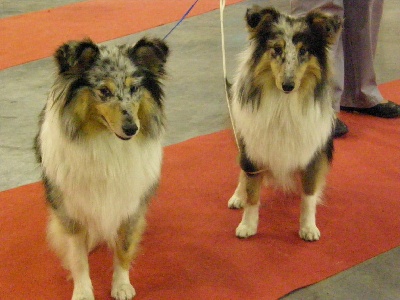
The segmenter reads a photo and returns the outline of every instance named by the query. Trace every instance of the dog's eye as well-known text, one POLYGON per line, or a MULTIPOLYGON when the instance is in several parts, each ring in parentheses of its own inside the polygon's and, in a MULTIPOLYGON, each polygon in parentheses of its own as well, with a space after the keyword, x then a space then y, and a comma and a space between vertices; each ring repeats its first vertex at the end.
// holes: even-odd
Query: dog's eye
POLYGON ((283 51, 281 47, 277 46, 275 48, 274 46, 274 51, 276 55, 281 55, 283 51))
POLYGON ((102 96, 107 97, 111 97, 112 95, 112 93, 109 88, 105 87, 103 87, 99 90, 102 95, 102 96))
POLYGON ((131 86, 130 89, 130 93, 133 94, 137 92, 138 91, 138 87, 136 86, 131 86))
POLYGON ((300 56, 304 56, 307 52, 307 50, 306 49, 302 47, 301 49, 300 47, 299 54, 300 56))

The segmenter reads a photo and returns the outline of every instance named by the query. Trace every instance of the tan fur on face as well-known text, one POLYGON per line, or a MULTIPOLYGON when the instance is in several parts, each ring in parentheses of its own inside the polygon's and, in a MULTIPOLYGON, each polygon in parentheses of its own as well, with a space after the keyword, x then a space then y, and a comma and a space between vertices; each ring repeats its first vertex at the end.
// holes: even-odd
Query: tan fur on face
MULTIPOLYGON (((78 120, 82 127, 82 131, 87 135, 92 135, 100 133, 101 131, 108 130, 121 136, 123 136, 122 129, 124 118, 123 110, 126 110, 132 116, 133 120, 138 127, 140 126, 138 112, 140 104, 138 101, 132 102, 127 105, 122 106, 122 102, 116 99, 111 99, 107 101, 101 101, 100 92, 98 89, 93 93, 90 89, 80 90, 74 100, 73 113, 78 120)), ((115 93, 116 86, 110 79, 102 86, 108 88, 111 93, 115 93)), ((144 91, 145 99, 150 97, 148 92, 144 91)), ((129 79, 129 86, 131 85, 132 79, 129 79)))
MULTIPOLYGON (((153 122, 152 118, 157 118, 155 117, 160 115, 156 111, 160 109, 159 108, 154 101, 150 93, 146 90, 143 92, 143 96, 138 110, 137 115, 140 121, 140 125, 141 129, 140 133, 141 135, 145 134, 146 135, 151 134, 152 127, 153 127, 151 123, 153 122)), ((160 123, 163 120, 159 120, 160 123)))
POLYGON ((126 78, 124 83, 126 87, 130 87, 136 85, 137 83, 137 79, 136 79, 132 77, 128 77, 126 78))
MULTIPOLYGON (((267 91, 272 88, 274 82, 278 89, 282 90, 282 86, 284 77, 284 63, 281 56, 274 57, 275 52, 274 47, 285 45, 282 41, 277 41, 272 44, 275 46, 268 50, 270 51, 265 52, 254 70, 254 75, 256 86, 264 86, 267 91)), ((299 62, 294 75, 295 90, 299 90, 301 95, 309 95, 310 91, 314 89, 316 85, 321 79, 322 73, 316 57, 310 55, 309 59, 304 62, 299 62)), ((297 52, 303 47, 302 43, 298 43, 296 46, 297 52)))
POLYGON ((81 127, 81 131, 87 135, 91 135, 96 134, 107 128, 105 126, 99 117, 97 113, 95 105, 96 101, 96 98, 92 91, 88 89, 84 89, 79 91, 74 101, 73 110, 74 118, 76 118, 78 123, 81 127))
POLYGON ((315 88, 318 82, 321 81, 322 77, 322 72, 316 57, 312 56, 307 63, 304 64, 305 69, 302 78, 301 77, 300 87, 299 91, 302 97, 301 98, 307 97, 315 88))
POLYGON ((265 86, 266 88, 264 89, 268 90, 272 88, 274 84, 274 78, 272 70, 271 56, 271 52, 268 52, 264 53, 260 61, 257 65, 254 72, 254 76, 255 84, 260 87, 265 86))
POLYGON ((95 104, 95 107, 99 115, 104 118, 106 124, 112 132, 117 134, 123 137, 122 128, 123 124, 124 116, 122 112, 123 109, 127 110, 133 117, 135 123, 139 128, 139 121, 137 115, 139 107, 139 103, 137 102, 132 103, 128 106, 121 108, 120 102, 113 101, 111 102, 95 104))

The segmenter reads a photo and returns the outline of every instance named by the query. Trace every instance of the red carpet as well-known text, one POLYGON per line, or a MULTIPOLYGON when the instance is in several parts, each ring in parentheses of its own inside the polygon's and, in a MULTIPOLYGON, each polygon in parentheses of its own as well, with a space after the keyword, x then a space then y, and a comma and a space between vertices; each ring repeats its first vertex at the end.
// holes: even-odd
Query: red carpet
MULTIPOLYGON (((94 41, 98 43, 128 35, 179 20, 189 7, 193 4, 194 0, 153 0, 149 1, 103 0, 91 0, 52 9, 6 18, 0 20, 0 66, 0 70, 13 66, 50 56, 58 46, 68 40, 89 37, 94 41)), ((213 0, 203 0, 198 2, 188 17, 198 15, 219 8, 219 1, 213 0)), ((243 0, 227 0, 227 5, 237 3, 243 0)))
MULTIPOLYGON (((360 115, 342 114, 342 119, 351 127, 348 136, 335 142, 336 152, 333 168, 328 179, 325 205, 318 208, 318 224, 323 236, 319 242, 307 243, 300 240, 297 235, 298 226, 299 198, 286 197, 278 192, 264 192, 258 235, 247 240, 238 240, 233 233, 241 217, 241 212, 227 209, 227 202, 234 190, 239 170, 235 162, 236 150, 229 130, 197 138, 166 148, 162 181, 158 195, 152 203, 148 218, 149 226, 144 238, 142 250, 131 272, 131 277, 138 294, 137 299, 275 299, 295 289, 317 282, 400 245, 400 119, 384 120, 360 115)), ((73 284, 65 279, 67 273, 62 269, 57 258, 49 251, 44 238, 46 214, 41 183, 36 183, 0 193, 0 299, 70 299, 73 284)), ((101 247, 91 257, 91 273, 97 299, 109 299, 112 265, 111 254, 101 247)), ((400 104, 400 80, 380 86, 384 95, 400 104)))

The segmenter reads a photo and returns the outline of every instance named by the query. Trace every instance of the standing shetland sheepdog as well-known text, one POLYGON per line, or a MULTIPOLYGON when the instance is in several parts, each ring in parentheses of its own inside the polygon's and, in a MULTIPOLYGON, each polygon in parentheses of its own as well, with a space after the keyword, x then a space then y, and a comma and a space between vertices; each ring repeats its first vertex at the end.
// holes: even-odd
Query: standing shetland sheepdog
POLYGON ((232 114, 237 133, 240 151, 240 160, 241 172, 238 185, 227 205, 231 208, 244 208, 242 220, 236 230, 236 235, 242 239, 256 234, 258 226, 260 187, 263 182, 276 184, 287 190, 295 186, 295 178, 300 175, 303 193, 302 198, 299 235, 303 240, 312 241, 320 239, 320 232, 315 223, 316 206, 323 191, 325 178, 332 158, 333 146, 332 134, 334 117, 329 75, 330 73, 328 59, 329 46, 334 43, 343 23, 340 18, 313 11, 301 18, 295 18, 281 13, 272 8, 255 7, 248 9, 245 17, 249 33, 250 45, 244 53, 232 89, 232 114))
POLYGON ((133 46, 124 45, 113 47, 99 46, 88 40, 70 42, 60 47, 54 55, 58 68, 58 74, 40 118, 40 129, 35 141, 36 154, 43 170, 43 180, 50 212, 48 231, 49 241, 71 274, 74 282, 73 299, 95 299, 89 273, 88 252, 100 242, 105 242, 114 250, 114 268, 111 295, 116 299, 130 299, 134 297, 135 291, 129 280, 129 269, 145 226, 145 214, 148 203, 159 182, 162 159, 162 146, 161 141, 164 130, 163 90, 160 81, 165 75, 164 67, 169 49, 161 40, 143 38, 133 46))

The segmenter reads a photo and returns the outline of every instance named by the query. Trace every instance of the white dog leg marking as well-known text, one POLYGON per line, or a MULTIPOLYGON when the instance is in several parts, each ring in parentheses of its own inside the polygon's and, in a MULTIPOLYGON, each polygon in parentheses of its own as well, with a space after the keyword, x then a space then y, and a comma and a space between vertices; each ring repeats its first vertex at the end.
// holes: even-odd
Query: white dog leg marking
POLYGON ((94 297, 92 288, 88 288, 85 284, 83 285, 78 284, 74 284, 74 289, 72 297, 72 300, 92 300, 96 299, 94 297))
POLYGON ((239 183, 239 184, 231 198, 229 199, 228 203, 228 207, 231 209, 239 209, 243 208, 247 196, 244 184, 239 183))
POLYGON ((244 207, 243 215, 241 223, 240 223, 236 229, 236 236, 240 238, 247 238, 256 234, 257 232, 259 216, 259 204, 255 204, 257 205, 248 205, 244 207))
POLYGON ((234 193, 228 202, 228 207, 231 209, 240 209, 244 207, 247 197, 246 187, 246 183, 244 177, 243 171, 241 171, 241 173, 239 177, 239 182, 237 187, 234 193))
POLYGON ((114 271, 113 276, 111 296, 115 299, 118 300, 129 300, 133 298, 136 294, 134 287, 131 285, 129 277, 129 270, 127 270, 123 268, 116 262, 114 266, 114 271))
POLYGON ((300 227, 299 236, 303 239, 307 241, 315 241, 320 239, 320 232, 316 225, 316 207, 319 199, 319 195, 303 195, 302 199, 301 208, 300 223, 300 227))
POLYGON ((72 277, 74 282, 74 288, 72 298, 72 300, 94 300, 93 288, 89 274, 88 254, 84 236, 80 234, 72 235, 68 240, 68 250, 67 257, 68 267, 71 272, 72 277))

